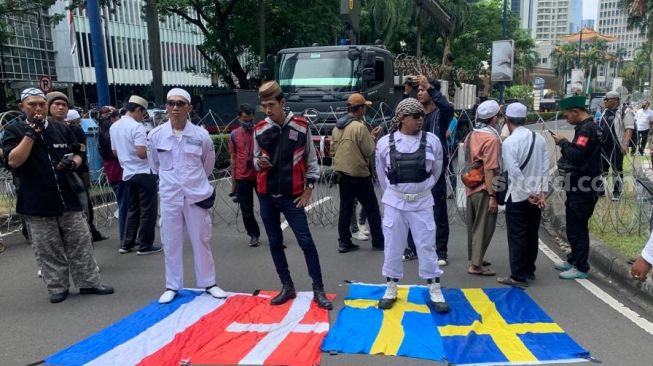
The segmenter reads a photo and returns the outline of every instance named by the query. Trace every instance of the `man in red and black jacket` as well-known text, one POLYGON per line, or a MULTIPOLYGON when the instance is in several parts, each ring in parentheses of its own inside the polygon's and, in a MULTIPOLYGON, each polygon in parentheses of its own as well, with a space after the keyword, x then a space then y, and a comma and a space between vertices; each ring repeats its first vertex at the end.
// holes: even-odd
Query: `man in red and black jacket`
POLYGON ((285 112, 286 100, 278 83, 271 81, 263 84, 259 89, 260 105, 268 117, 255 126, 254 164, 257 170, 257 186, 261 215, 268 237, 272 257, 283 287, 280 293, 270 301, 272 305, 280 305, 297 296, 288 267, 287 259, 284 251, 280 217, 282 213, 296 237, 299 245, 304 253, 309 273, 313 281, 314 301, 322 308, 332 310, 332 305, 325 295, 318 253, 308 226, 308 222, 304 209, 310 200, 315 183, 319 177, 319 169, 315 148, 312 143, 309 124, 304 118, 285 112))

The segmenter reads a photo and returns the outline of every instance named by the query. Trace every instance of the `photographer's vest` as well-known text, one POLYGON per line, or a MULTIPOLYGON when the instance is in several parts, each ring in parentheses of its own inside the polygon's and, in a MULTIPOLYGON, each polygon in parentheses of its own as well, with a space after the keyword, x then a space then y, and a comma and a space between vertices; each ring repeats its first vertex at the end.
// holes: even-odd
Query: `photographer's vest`
POLYGON ((426 132, 422 132, 419 147, 415 152, 409 153, 401 153, 396 150, 394 135, 392 132, 389 137, 390 155, 390 159, 391 165, 387 175, 390 184, 409 183, 419 183, 425 181, 431 175, 426 170, 426 132))

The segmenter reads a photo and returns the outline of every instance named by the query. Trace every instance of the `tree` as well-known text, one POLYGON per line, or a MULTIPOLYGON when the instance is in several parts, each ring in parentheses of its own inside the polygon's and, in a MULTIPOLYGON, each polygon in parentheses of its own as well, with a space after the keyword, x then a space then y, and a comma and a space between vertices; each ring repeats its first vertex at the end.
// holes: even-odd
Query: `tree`
POLYGON ((562 90, 560 91, 563 96, 566 92, 566 88, 567 80, 568 75, 571 71, 574 68, 577 56, 577 49, 574 43, 567 43, 558 47, 553 51, 551 55, 554 67, 554 71, 556 76, 563 76, 563 82, 561 86, 562 90))
POLYGON ((158 18, 158 12, 155 0, 146 0, 144 6, 144 11, 145 19, 154 19, 158 21, 147 21, 148 47, 149 59, 153 78, 152 83, 152 87, 154 96, 154 100, 157 106, 164 104, 163 80, 163 69, 161 57, 161 51, 160 32, 158 18))
MULTIPOLYGON (((223 1, 201 0, 156 0, 160 15, 176 14, 197 28, 204 37, 204 42, 198 48, 199 52, 208 61, 209 69, 196 71, 216 73, 229 87, 251 88, 249 77, 259 62, 257 55, 267 53, 260 49, 258 17, 251 14, 262 3, 258 0, 227 0, 223 1), (248 55, 251 62, 244 64, 240 60, 248 55)), ((337 0, 280 0, 262 2, 265 7, 266 51, 273 53, 284 47, 306 46, 312 43, 333 44, 340 28, 340 22, 337 12, 339 8, 337 0)))
MULTIPOLYGON (((653 68, 653 0, 621 0, 620 4, 623 9, 627 11, 629 15, 628 20, 628 24, 629 28, 639 28, 641 32, 647 35, 649 50, 649 63, 648 67, 649 69, 653 68)), ((649 87, 653 89, 653 71, 650 76, 649 87)))

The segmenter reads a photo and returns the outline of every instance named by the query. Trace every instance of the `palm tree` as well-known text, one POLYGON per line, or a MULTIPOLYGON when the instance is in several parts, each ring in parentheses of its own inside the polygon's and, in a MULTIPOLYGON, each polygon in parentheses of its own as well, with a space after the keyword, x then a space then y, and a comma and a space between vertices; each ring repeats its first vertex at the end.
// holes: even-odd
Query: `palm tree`
POLYGON ((563 76, 563 82, 561 85, 561 94, 565 94, 566 87, 568 74, 574 67, 577 55, 577 49, 574 43, 567 43, 558 47, 553 51, 551 55, 554 67, 554 71, 556 76, 563 76))

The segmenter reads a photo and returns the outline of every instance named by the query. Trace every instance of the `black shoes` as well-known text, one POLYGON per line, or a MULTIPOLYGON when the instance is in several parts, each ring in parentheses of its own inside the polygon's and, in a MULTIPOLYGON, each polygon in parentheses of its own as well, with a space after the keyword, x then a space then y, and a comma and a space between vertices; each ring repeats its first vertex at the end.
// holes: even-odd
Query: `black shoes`
POLYGON ((249 246, 252 247, 258 247, 260 244, 259 237, 255 236, 250 236, 249 246))
POLYGON ((345 242, 339 242, 339 244, 338 249, 339 253, 345 253, 355 251, 361 248, 357 245, 350 242, 349 243, 345 242))
POLYGON ((328 310, 332 310, 333 309, 333 305, 332 304, 328 299, 322 286, 313 286, 314 296, 313 300, 320 308, 328 310))
POLYGON ((282 289, 277 296, 276 296, 271 299, 270 304, 274 306, 283 304, 292 299, 296 298, 296 292, 293 285, 291 284, 284 284, 282 289))
POLYGON ((109 238, 108 236, 105 236, 98 231, 96 231, 92 233, 92 241, 94 242, 98 242, 106 240, 110 239, 109 238))
POLYGON ((106 295, 113 294, 115 290, 111 287, 106 285, 101 284, 95 287, 85 288, 80 288, 79 291, 80 295, 86 295, 90 294, 99 295, 106 295))
POLYGON ((53 303, 57 303, 61 302, 65 300, 69 294, 69 292, 70 291, 66 290, 63 292, 52 294, 50 294, 50 302, 53 303))
POLYGON ((148 248, 144 249, 140 249, 137 251, 137 255, 148 255, 160 252, 162 251, 162 247, 160 246, 153 245, 148 248))

